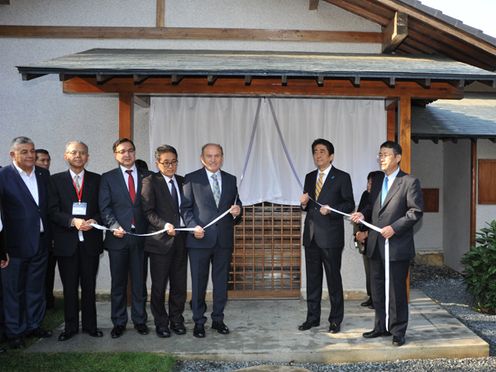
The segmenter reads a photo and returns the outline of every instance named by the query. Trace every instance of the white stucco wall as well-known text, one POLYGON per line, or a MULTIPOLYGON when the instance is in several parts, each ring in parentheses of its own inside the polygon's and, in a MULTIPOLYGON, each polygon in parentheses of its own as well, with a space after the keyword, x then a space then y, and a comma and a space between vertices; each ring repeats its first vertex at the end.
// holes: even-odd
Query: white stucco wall
POLYGON ((444 189, 444 181, 442 174, 444 165, 443 148, 443 144, 434 144, 433 142, 422 140, 418 144, 412 143, 412 170, 411 174, 419 179, 422 188, 435 188, 439 189, 439 213, 424 213, 422 218, 415 228, 415 246, 417 252, 427 251, 434 252, 442 252, 443 248, 443 217, 444 205, 443 201, 444 189))
MULTIPOLYGON (((486 223, 496 219, 496 205, 486 205, 478 204, 476 214, 476 231, 478 231, 483 227, 487 227, 486 223)), ((488 140, 478 140, 477 145, 478 159, 496 159, 496 144, 488 140)))
MULTIPOLYGON (((33 63, 93 48, 138 48, 260 50, 356 53, 380 53, 380 44, 238 41, 178 40, 114 40, 78 39, 16 38, 0 38, 0 99, 2 110, 0 117, 0 164, 7 164, 9 160, 8 154, 11 139, 22 134, 32 138, 37 146, 48 149, 52 157, 52 174, 66 169, 63 159, 63 146, 69 140, 78 139, 88 143, 90 151, 90 162, 87 169, 100 173, 113 168, 115 164, 111 151, 111 144, 118 136, 118 115, 117 98, 113 96, 63 95, 57 76, 47 76, 30 81, 23 81, 15 66, 33 63)), ((325 2, 320 2, 318 11, 308 11, 308 0, 166 0, 166 27, 219 27, 320 30, 364 31, 380 32, 380 26, 364 19, 348 13, 325 2)), ((155 23, 155 0, 114 0, 98 1, 16 0, 7 5, 0 6, 0 23, 5 25, 142 26, 153 27, 155 23)), ((360 258, 354 250, 346 247, 343 259, 343 276, 345 287, 353 290, 365 288, 360 258)), ((135 107, 135 139, 138 157, 149 161, 148 121, 147 110, 135 107)), ((101 292, 108 292, 110 284, 107 255, 102 256, 97 288, 101 292)), ((57 278, 56 289, 62 286, 57 278)))

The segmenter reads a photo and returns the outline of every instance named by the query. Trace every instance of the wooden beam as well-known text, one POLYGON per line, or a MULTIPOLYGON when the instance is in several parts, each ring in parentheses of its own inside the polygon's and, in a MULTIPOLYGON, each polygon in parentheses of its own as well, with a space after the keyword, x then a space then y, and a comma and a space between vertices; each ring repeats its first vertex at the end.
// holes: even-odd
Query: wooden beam
POLYGON ((205 83, 205 76, 193 77, 183 77, 181 84, 173 85, 171 77, 151 77, 141 84, 135 85, 132 77, 116 77, 104 85, 98 85, 95 78, 83 77, 77 77, 63 82, 63 92, 68 93, 82 93, 87 94, 110 93, 117 93, 124 92, 138 94, 191 95, 237 95, 250 96, 271 95, 289 97, 287 96, 344 97, 372 97, 387 98, 403 96, 408 96, 414 99, 463 99, 463 90, 444 82, 433 82, 430 89, 423 89, 415 82, 397 81, 395 87, 390 87, 382 81, 361 79, 360 87, 355 87, 348 79, 326 79, 324 84, 321 88, 316 83, 316 79, 291 77, 291 83, 284 87, 281 83, 281 78, 261 78, 253 77, 250 85, 245 85, 245 77, 218 77, 213 87, 205 83))
POLYGON ((399 118, 399 143, 402 147, 402 151, 401 168, 404 172, 409 173, 411 172, 411 97, 405 96, 400 97, 399 118))
POLYGON ((378 10, 376 6, 370 1, 366 4, 366 8, 362 8, 360 5, 354 4, 354 2, 347 0, 325 0, 329 3, 358 15, 369 20, 373 22, 378 23, 383 26, 388 24, 393 15, 389 16, 387 14, 387 9, 385 10, 382 6, 379 12, 374 10, 378 10))
POLYGON ((397 102, 396 100, 391 103, 392 104, 387 105, 386 109, 387 111, 387 140, 392 141, 396 141, 397 116, 397 102))
POLYGON ((10 5, 10 0, 0 0, 0 5, 10 5))
POLYGON ((193 39, 200 40, 240 40, 283 41, 322 42, 374 43, 382 43, 382 33, 374 32, 334 31, 253 29, 231 28, 201 28, 165 27, 161 28, 153 27, 99 27, 67 26, 13 26, 5 25, 0 27, 0 37, 31 38, 64 38, 87 39, 154 39, 187 40, 193 39))
POLYGON ((309 0, 309 10, 316 10, 318 9, 319 1, 320 0, 309 0))
POLYGON ((122 93, 119 93, 119 138, 126 138, 133 139, 134 109, 134 95, 131 93, 126 92, 122 93))
POLYGON ((143 108, 149 108, 150 106, 150 96, 136 96, 135 94, 134 99, 134 103, 139 106, 143 108))
POLYGON ((382 49, 383 53, 390 53, 397 49, 398 46, 407 38, 408 34, 408 16, 404 13, 396 12, 393 19, 391 21, 385 28, 383 32, 383 36, 382 49))
POLYGON ((133 76, 133 80, 134 84, 138 85, 143 83, 145 81, 151 76, 147 75, 142 75, 134 74, 133 76))
POLYGON ((208 75, 207 78, 207 84, 209 85, 213 85, 215 82, 217 78, 216 76, 212 75, 208 75))
POLYGON ((156 28, 160 28, 165 26, 165 0, 156 0, 156 28))
POLYGON ((472 138, 471 143, 471 188, 470 211, 470 247, 475 246, 476 236, 476 219, 477 197, 477 140, 472 138))

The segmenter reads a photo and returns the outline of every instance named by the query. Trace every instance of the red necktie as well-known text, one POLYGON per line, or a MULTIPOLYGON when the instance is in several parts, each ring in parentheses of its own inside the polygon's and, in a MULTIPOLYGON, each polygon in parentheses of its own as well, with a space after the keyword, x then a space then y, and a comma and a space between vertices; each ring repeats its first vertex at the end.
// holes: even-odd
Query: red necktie
POLYGON ((128 173, 128 189, 130 197, 133 203, 135 202, 135 198, 136 194, 135 187, 134 179, 132 175, 133 170, 126 170, 126 173, 128 173))

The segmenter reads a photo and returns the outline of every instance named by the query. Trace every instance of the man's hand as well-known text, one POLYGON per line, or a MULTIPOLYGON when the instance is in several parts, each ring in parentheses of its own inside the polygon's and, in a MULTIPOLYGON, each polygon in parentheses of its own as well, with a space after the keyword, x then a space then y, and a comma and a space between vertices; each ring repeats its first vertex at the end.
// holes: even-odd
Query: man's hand
POLYGON ((325 205, 321 207, 320 210, 321 215, 325 215, 324 216, 330 213, 331 212, 330 207, 329 205, 325 205))
POLYGON ((166 223, 164 228, 167 230, 167 234, 170 236, 175 236, 176 234, 176 233, 175 229, 173 225, 169 223, 166 223))
POLYGON ((363 214, 359 212, 355 212, 350 215, 350 220, 355 223, 359 223, 362 220, 364 220, 364 216, 363 214))
POLYGON ((305 193, 300 196, 300 203, 302 207, 302 208, 306 208, 307 205, 309 201, 309 197, 308 193, 305 193))
POLYGON ((6 258, 2 260, 0 260, 0 268, 3 269, 7 267, 9 263, 9 256, 10 255, 6 254, 6 258))
POLYGON ((241 211, 241 209, 239 205, 232 205, 230 209, 230 211, 231 215, 235 218, 240 215, 241 211))
POLYGON ((197 225, 194 229, 194 237, 197 239, 202 239, 204 236, 204 230, 201 226, 197 225))
POLYGON ((367 238, 368 236, 368 231, 357 231, 355 235, 355 239, 359 242, 363 244, 367 238))
POLYGON ((82 226, 85 224, 85 220, 83 219, 78 218, 74 218, 73 217, 72 224, 77 230, 82 230, 82 226))
POLYGON ((123 228, 119 226, 119 228, 115 229, 112 231, 114 236, 118 238, 123 238, 126 233, 123 228))
POLYGON ((381 229, 381 235, 386 239, 390 239, 395 233, 394 229, 389 225, 381 229))

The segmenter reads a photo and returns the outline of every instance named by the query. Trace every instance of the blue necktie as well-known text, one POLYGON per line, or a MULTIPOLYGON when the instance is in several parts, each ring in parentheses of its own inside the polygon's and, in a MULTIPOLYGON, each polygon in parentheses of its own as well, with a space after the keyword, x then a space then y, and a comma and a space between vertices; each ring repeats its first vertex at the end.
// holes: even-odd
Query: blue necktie
POLYGON ((381 195, 381 206, 383 205, 387 195, 388 189, 388 178, 386 175, 383 182, 383 185, 381 195))

